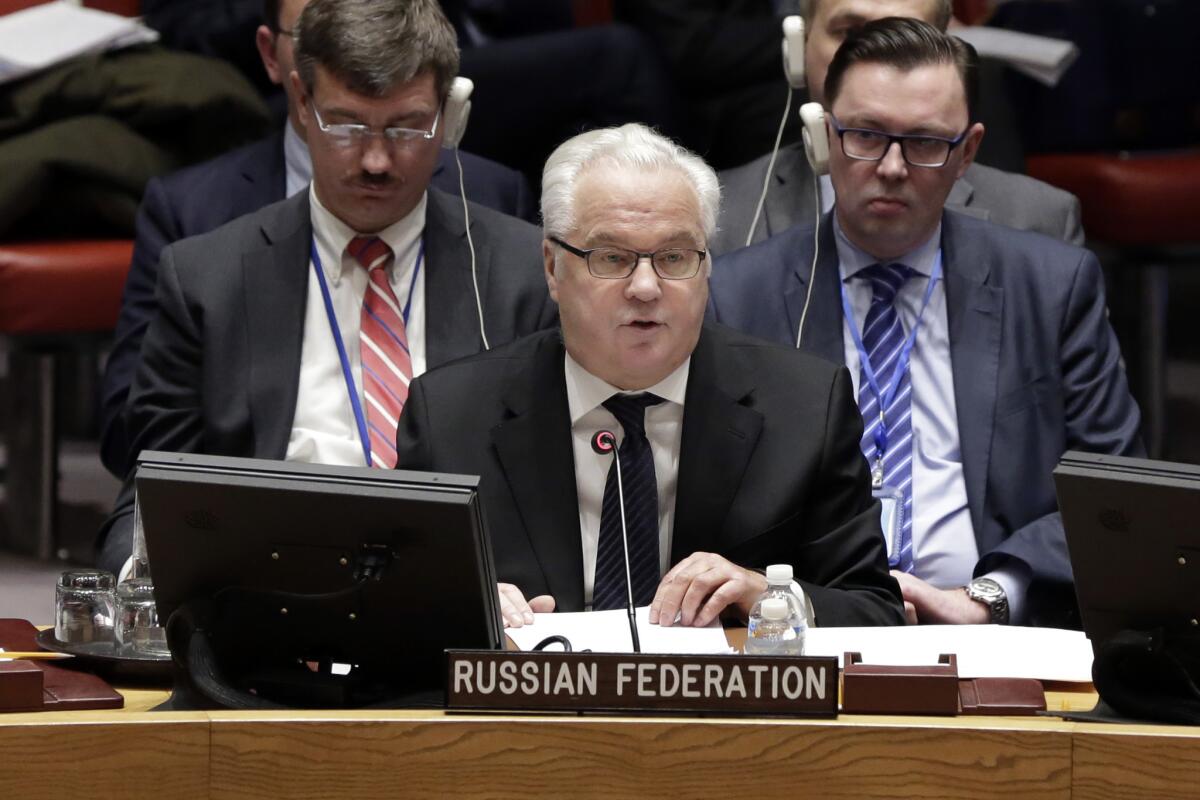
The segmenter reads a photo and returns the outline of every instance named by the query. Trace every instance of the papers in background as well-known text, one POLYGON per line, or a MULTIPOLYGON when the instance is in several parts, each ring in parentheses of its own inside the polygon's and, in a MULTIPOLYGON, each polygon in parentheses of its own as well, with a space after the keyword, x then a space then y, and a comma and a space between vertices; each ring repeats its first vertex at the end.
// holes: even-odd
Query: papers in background
MULTIPOLYGON (((573 651, 590 650, 594 652, 633 653, 627 613, 624 609, 618 610, 591 612, 535 614, 535 623, 518 628, 509 628, 504 631, 521 650, 530 650, 547 636, 563 635, 571 642, 573 651)), ((635 610, 642 653, 675 654, 714 654, 731 652, 719 620, 705 629, 681 626, 662 627, 648 622, 648 607, 642 607, 635 610)))
POLYGON ((1078 47, 1069 41, 985 26, 964 26, 953 28, 952 33, 975 47, 980 56, 986 56, 1003 60, 1014 68, 1047 86, 1055 86, 1067 69, 1079 55, 1078 47))
POLYGON ((116 49, 158 40, 158 34, 135 19, 87 8, 78 7, 65 0, 59 0, 0 16, 0 83, 8 82, 83 54, 116 49))
POLYGON ((810 628, 807 633, 805 655, 842 657, 845 651, 861 653, 863 663, 890 665, 936 664, 940 653, 956 654, 959 678, 1006 677, 1075 682, 1090 682, 1093 653, 1090 642, 1082 632, 1056 629, 990 625, 947 625, 943 626, 911 626, 887 628, 810 628))

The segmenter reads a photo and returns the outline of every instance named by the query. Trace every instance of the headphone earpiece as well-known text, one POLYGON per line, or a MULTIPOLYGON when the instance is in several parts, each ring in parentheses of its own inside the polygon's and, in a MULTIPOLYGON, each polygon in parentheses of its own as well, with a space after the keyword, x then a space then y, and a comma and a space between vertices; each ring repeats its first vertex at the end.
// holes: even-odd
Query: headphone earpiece
POLYGON ((803 18, 797 15, 793 15, 784 18, 782 22, 783 37, 782 44, 783 70, 787 81, 791 89, 800 89, 806 85, 805 62, 805 37, 803 18))
POLYGON ((470 99, 474 86, 470 79, 463 77, 455 77, 445 102, 443 121, 443 148, 454 149, 458 147, 466 131, 471 107, 470 99))
POLYGON ((823 107, 819 103, 811 102, 801 106, 799 113, 803 125, 802 136, 806 155, 815 175, 820 175, 829 173, 829 140, 823 107))

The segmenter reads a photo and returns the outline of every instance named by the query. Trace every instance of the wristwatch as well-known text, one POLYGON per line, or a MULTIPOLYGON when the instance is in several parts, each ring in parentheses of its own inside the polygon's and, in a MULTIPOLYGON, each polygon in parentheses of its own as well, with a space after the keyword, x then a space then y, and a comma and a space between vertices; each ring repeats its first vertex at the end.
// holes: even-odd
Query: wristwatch
POLYGON ((982 603, 988 606, 991 624, 1007 624, 1009 619, 1009 607, 1006 595, 1000 584, 991 578, 975 578, 964 588, 969 598, 982 603))

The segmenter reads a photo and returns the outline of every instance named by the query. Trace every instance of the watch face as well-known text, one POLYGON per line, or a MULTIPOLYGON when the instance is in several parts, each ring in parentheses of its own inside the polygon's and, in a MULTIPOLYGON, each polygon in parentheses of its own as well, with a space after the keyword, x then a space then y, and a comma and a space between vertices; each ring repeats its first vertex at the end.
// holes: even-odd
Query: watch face
POLYGON ((970 594, 976 599, 991 603, 996 601, 1004 597, 1004 592, 998 583, 990 579, 977 579, 969 585, 970 594))
POLYGON ((1002 587, 995 581, 987 578, 973 580, 967 587, 968 596, 975 600, 982 602, 988 606, 992 623, 1006 623, 1008 619, 1008 608, 1007 599, 1002 587))

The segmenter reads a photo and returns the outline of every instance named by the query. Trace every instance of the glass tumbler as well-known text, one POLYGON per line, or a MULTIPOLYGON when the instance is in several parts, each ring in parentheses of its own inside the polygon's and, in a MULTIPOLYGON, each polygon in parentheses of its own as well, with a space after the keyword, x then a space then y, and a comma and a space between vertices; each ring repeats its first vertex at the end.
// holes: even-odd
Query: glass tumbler
POLYGON ((169 653, 166 643, 165 630, 159 623, 152 582, 148 577, 128 579, 119 585, 116 592, 117 618, 115 633, 118 647, 121 651, 147 655, 165 655, 169 653))
POLYGON ((102 570, 70 570, 62 573, 56 587, 55 636, 58 641, 71 644, 81 644, 112 641, 115 609, 114 578, 112 573, 102 570))

